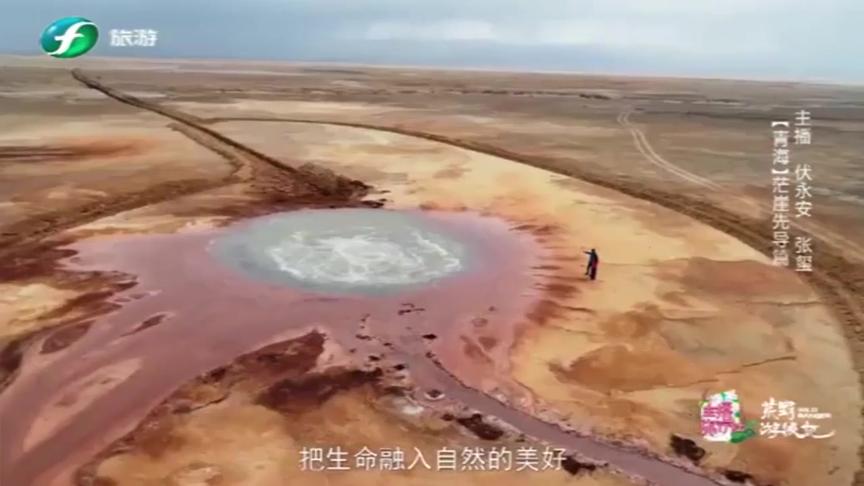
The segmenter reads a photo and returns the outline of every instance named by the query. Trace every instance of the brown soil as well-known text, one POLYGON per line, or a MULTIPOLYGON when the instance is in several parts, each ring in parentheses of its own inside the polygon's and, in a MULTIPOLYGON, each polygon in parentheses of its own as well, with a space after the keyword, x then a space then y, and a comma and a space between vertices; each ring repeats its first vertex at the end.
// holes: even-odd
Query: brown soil
MULTIPOLYGON (((30 278, 38 272, 48 273, 52 263, 39 262, 37 249, 50 249, 58 259, 62 254, 47 238, 63 230, 115 213, 242 180, 246 177, 251 180, 258 199, 254 205, 237 211, 238 216, 266 210, 280 204, 290 207, 356 204, 356 198, 369 188, 358 181, 348 181, 313 166, 296 170, 203 126, 218 119, 205 120, 141 100, 104 86, 77 71, 76 79, 124 103, 153 111, 178 121, 175 129, 235 162, 235 172, 227 178, 216 181, 186 181, 158 186, 133 196, 129 202, 125 197, 59 212, 18 223, 0 233, 0 256, 22 264, 12 265, 7 275, 11 280, 30 278), (246 169, 251 175, 240 175, 246 169)), ((653 202, 694 217, 728 233, 765 253, 771 248, 764 221, 748 219, 683 195, 650 188, 639 181, 561 165, 553 158, 519 154, 477 142, 406 129, 354 123, 291 120, 297 121, 369 128, 415 136, 510 159, 573 176, 653 202)), ((314 364, 315 344, 311 333, 301 339, 300 350, 271 349, 246 362, 247 366, 274 380, 259 397, 261 403, 286 413, 297 412, 292 406, 285 408, 284 392, 300 393, 307 398, 301 405, 312 407, 325 401, 346 386, 374 382, 378 377, 361 371, 335 372, 329 375, 305 375, 314 364)), ((848 335, 859 369, 864 355, 864 318, 864 273, 860 264, 853 264, 825 244, 819 256, 820 263, 810 280, 847 326, 848 335)), ((237 372, 234 366, 215 370, 200 379, 187 394, 193 397, 170 413, 181 413, 224 399, 228 394, 202 391, 222 387, 237 372)), ((134 446, 157 454, 173 446, 170 436, 164 429, 156 428, 153 436, 141 431, 134 446)), ((87 330, 79 321, 72 327, 60 329, 43 344, 43 351, 63 349, 87 330)), ((27 340, 11 341, 0 352, 0 370, 9 370, 7 377, 13 374, 27 340)), ((539 322, 556 313, 555 303, 550 300, 537 306, 534 316, 539 322)), ((565 295, 575 291, 572 286, 564 282, 545 289, 565 295)), ((492 434, 483 422, 472 417, 458 419, 481 429, 483 434, 492 434)), ((481 347, 465 341, 473 354, 483 358, 488 347, 480 340, 481 347)), ((574 460, 566 468, 572 472, 594 468, 574 460)), ((746 473, 727 471, 726 477, 734 481, 747 480, 746 473)), ((102 301, 113 292, 96 292, 85 300, 102 301)), ((86 484, 107 484, 103 480, 87 477, 85 472, 81 480, 96 481, 86 484)), ((576 372, 578 380, 590 379, 589 374, 576 372)), ((50 150, 43 153, 43 159, 53 157, 50 150)), ((710 282, 697 282, 707 288, 714 283, 710 282)), ((489 94, 514 94, 483 90, 489 94)), ((574 372, 574 363, 564 372, 574 372)))
POLYGON ((693 440, 684 438, 673 434, 670 439, 670 446, 674 452, 678 455, 686 457, 695 463, 697 463, 705 456, 706 451, 698 446, 693 440))
POLYGON ((456 418, 457 422, 461 425, 472 431, 476 436, 482 439, 492 441, 499 439, 504 435, 504 431, 497 427, 484 421, 482 414, 473 414, 468 417, 456 418))
POLYGON ((588 462, 582 462, 571 456, 567 456, 562 463, 563 468, 572 475, 576 475, 582 473, 595 471, 599 466, 596 464, 588 462))
MULTIPOLYGON (((749 218, 688 195, 656 188, 627 176, 598 173, 549 156, 519 153, 482 142, 403 127, 354 122, 326 121, 312 119, 252 117, 223 117, 207 120, 211 123, 230 120, 282 121, 363 128, 401 134, 447 144, 469 150, 499 157, 545 169, 560 174, 577 178, 598 186, 612 189, 633 197, 654 203, 696 219, 734 237, 769 257, 772 251, 771 226, 766 220, 749 218)), ((811 234, 812 238, 820 248, 819 260, 811 274, 804 274, 807 281, 830 307, 835 316, 844 326, 847 342, 859 373, 860 382, 864 385, 864 263, 850 260, 828 239, 819 234, 811 234)), ((864 484, 864 448, 858 451, 862 461, 862 470, 856 475, 856 484, 864 484)))
POLYGON ((639 352, 631 350, 621 344, 603 347, 583 355, 568 365, 566 369, 552 363, 549 368, 563 381, 572 381, 607 394, 613 390, 632 391, 662 386, 671 386, 693 382, 703 375, 699 371, 690 369, 691 365, 688 361, 670 353, 654 352, 647 350, 639 352), (597 371, 615 369, 613 377, 597 371))
POLYGON ((257 399, 257 403, 282 413, 295 413, 321 405, 340 390, 372 382, 382 375, 381 369, 373 371, 353 370, 340 370, 323 374, 304 377, 300 379, 287 379, 276 382, 260 393, 257 399))
POLYGON ((72 144, 59 146, 55 145, 51 146, 0 146, 0 163, 5 162, 68 162, 86 158, 103 157, 111 157, 139 152, 143 150, 140 143, 132 141, 121 142, 117 141, 108 142, 99 141, 97 142, 72 144))
POLYGON ((752 476, 746 473, 738 471, 732 470, 728 470, 724 472, 724 476, 731 481, 738 483, 745 483, 749 480, 752 480, 752 476))

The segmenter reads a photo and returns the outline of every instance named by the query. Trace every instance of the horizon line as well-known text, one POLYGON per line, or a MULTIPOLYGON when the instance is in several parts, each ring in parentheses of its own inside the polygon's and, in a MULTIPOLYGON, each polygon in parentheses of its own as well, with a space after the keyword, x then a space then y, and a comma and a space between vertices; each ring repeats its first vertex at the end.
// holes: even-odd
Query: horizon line
MULTIPOLYGON (((864 87, 864 80, 843 80, 822 78, 744 77, 737 75, 718 75, 672 74, 603 71, 589 71, 557 69, 510 68, 499 66, 466 66, 438 64, 397 64, 369 61, 295 60, 285 59, 249 58, 189 57, 133 57, 101 54, 74 58, 79 61, 89 59, 100 61, 117 60, 155 62, 213 62, 265 64, 312 65, 357 67, 394 70, 401 69, 440 71, 477 72, 491 73, 555 75, 593 77, 619 77, 651 79, 717 81, 763 83, 776 83, 857 87, 864 87)), ((44 54, 4 52, 0 51, 0 57, 9 57, 39 60, 51 58, 44 54)), ((63 62, 70 60, 59 60, 63 62)))

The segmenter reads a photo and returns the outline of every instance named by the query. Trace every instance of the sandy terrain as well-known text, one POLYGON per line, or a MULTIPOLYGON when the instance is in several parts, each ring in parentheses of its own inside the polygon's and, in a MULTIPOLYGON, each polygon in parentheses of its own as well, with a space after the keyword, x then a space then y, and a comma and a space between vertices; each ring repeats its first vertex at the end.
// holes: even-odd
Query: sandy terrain
POLYGON ((758 485, 860 484, 862 436, 860 379, 862 323, 860 200, 864 91, 852 87, 736 82, 464 73, 264 64, 175 63, 75 61, 85 74, 78 80, 43 61, 16 58, 0 84, 0 104, 25 117, 0 116, 0 204, 2 253, 0 308, 0 410, 4 427, 1 463, 5 480, 23 484, 281 484, 294 479, 315 484, 427 484, 486 481, 613 485, 633 483, 618 471, 690 486, 696 480, 669 476, 691 470, 700 481, 746 480, 758 485), (239 284, 201 259, 200 243, 236 220, 285 209, 380 205, 393 210, 434 210, 492 219, 484 243, 502 266, 449 288, 411 295, 411 308, 397 300, 329 305, 239 284), (297 468, 299 448, 311 444, 428 449, 496 444, 517 447, 521 443, 559 446, 611 464, 538 473, 404 472, 303 473, 297 468), (767 256, 769 122, 806 105, 814 112, 816 142, 806 154, 818 161, 819 217, 798 227, 817 237, 817 271, 807 276, 772 266, 767 256), (828 440, 754 438, 741 444, 707 443, 699 435, 698 400, 728 388, 740 392, 744 417, 758 419, 762 402, 773 396, 833 414, 824 426, 837 434, 828 440), (328 335, 328 347, 298 361, 292 358, 310 337, 297 338, 314 323, 328 335), (597 247, 603 260, 598 281, 584 279, 584 250, 597 247), (671 445, 674 436, 692 439, 704 453, 688 458, 671 445), (261 346, 277 342, 278 356, 289 356, 283 369, 261 346), (638 450, 632 457, 606 445, 612 440, 638 450), (81 84, 99 79, 112 99, 81 84), (238 337, 235 324, 256 325, 238 337), (432 389, 444 392, 444 400, 429 398, 432 389), (472 423, 475 412, 491 427, 472 423))
MULTIPOLYGON (((844 457, 837 457, 827 443, 812 443, 789 450, 789 443, 755 442, 730 455, 727 447, 714 447, 706 461, 713 465, 745 470, 772 483, 809 484, 818 480, 810 474, 841 476, 849 483, 859 461, 855 452, 860 442, 857 379, 839 325, 810 289, 791 272, 775 269, 765 257, 736 240, 691 219, 609 191, 496 158, 405 136, 347 128, 302 125, 251 127, 249 122, 220 123, 222 132, 278 157, 284 140, 291 141, 285 152, 295 153, 302 146, 304 157, 387 190, 392 207, 432 207, 453 210, 470 209, 499 216, 540 234, 540 241, 551 253, 542 260, 535 278, 556 293, 537 304, 512 351, 510 373, 540 402, 523 405, 530 410, 547 404, 568 416, 570 425, 594 427, 616 436, 647 440, 660 452, 667 452, 670 434, 698 437, 695 407, 702 396, 716 389, 738 389, 748 415, 761 415, 761 403, 771 397, 784 397, 831 411, 841 430, 847 429, 844 457), (603 248, 604 274, 597 283, 584 284, 579 273, 580 248, 603 248), (820 456, 821 472, 808 461, 820 456), (633 248, 634 237, 644 244, 633 248)), ((444 365, 458 373, 463 367, 444 359, 444 365)), ((488 362, 480 356, 474 366, 488 362)))

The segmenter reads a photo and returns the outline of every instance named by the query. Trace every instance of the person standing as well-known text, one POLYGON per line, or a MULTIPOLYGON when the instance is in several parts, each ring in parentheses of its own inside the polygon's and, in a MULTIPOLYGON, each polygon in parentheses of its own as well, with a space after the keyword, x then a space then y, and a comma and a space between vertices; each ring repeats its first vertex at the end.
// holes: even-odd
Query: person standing
POLYGON ((586 269, 585 275, 588 276, 592 280, 596 280, 597 271, 599 263, 599 257, 595 249, 592 248, 589 252, 585 252, 585 254, 589 255, 588 263, 586 269))

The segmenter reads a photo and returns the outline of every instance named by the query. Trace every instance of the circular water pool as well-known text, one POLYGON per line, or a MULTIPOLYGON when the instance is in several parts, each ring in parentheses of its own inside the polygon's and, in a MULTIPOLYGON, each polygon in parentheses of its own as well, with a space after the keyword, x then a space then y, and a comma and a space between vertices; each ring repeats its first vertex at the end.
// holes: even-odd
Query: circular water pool
POLYGON ((468 266, 469 251, 466 245, 440 221, 421 212, 403 212, 367 209, 297 210, 259 218, 215 239, 209 249, 217 258, 253 277, 284 284, 329 291, 383 291, 425 284, 465 270, 468 266))

